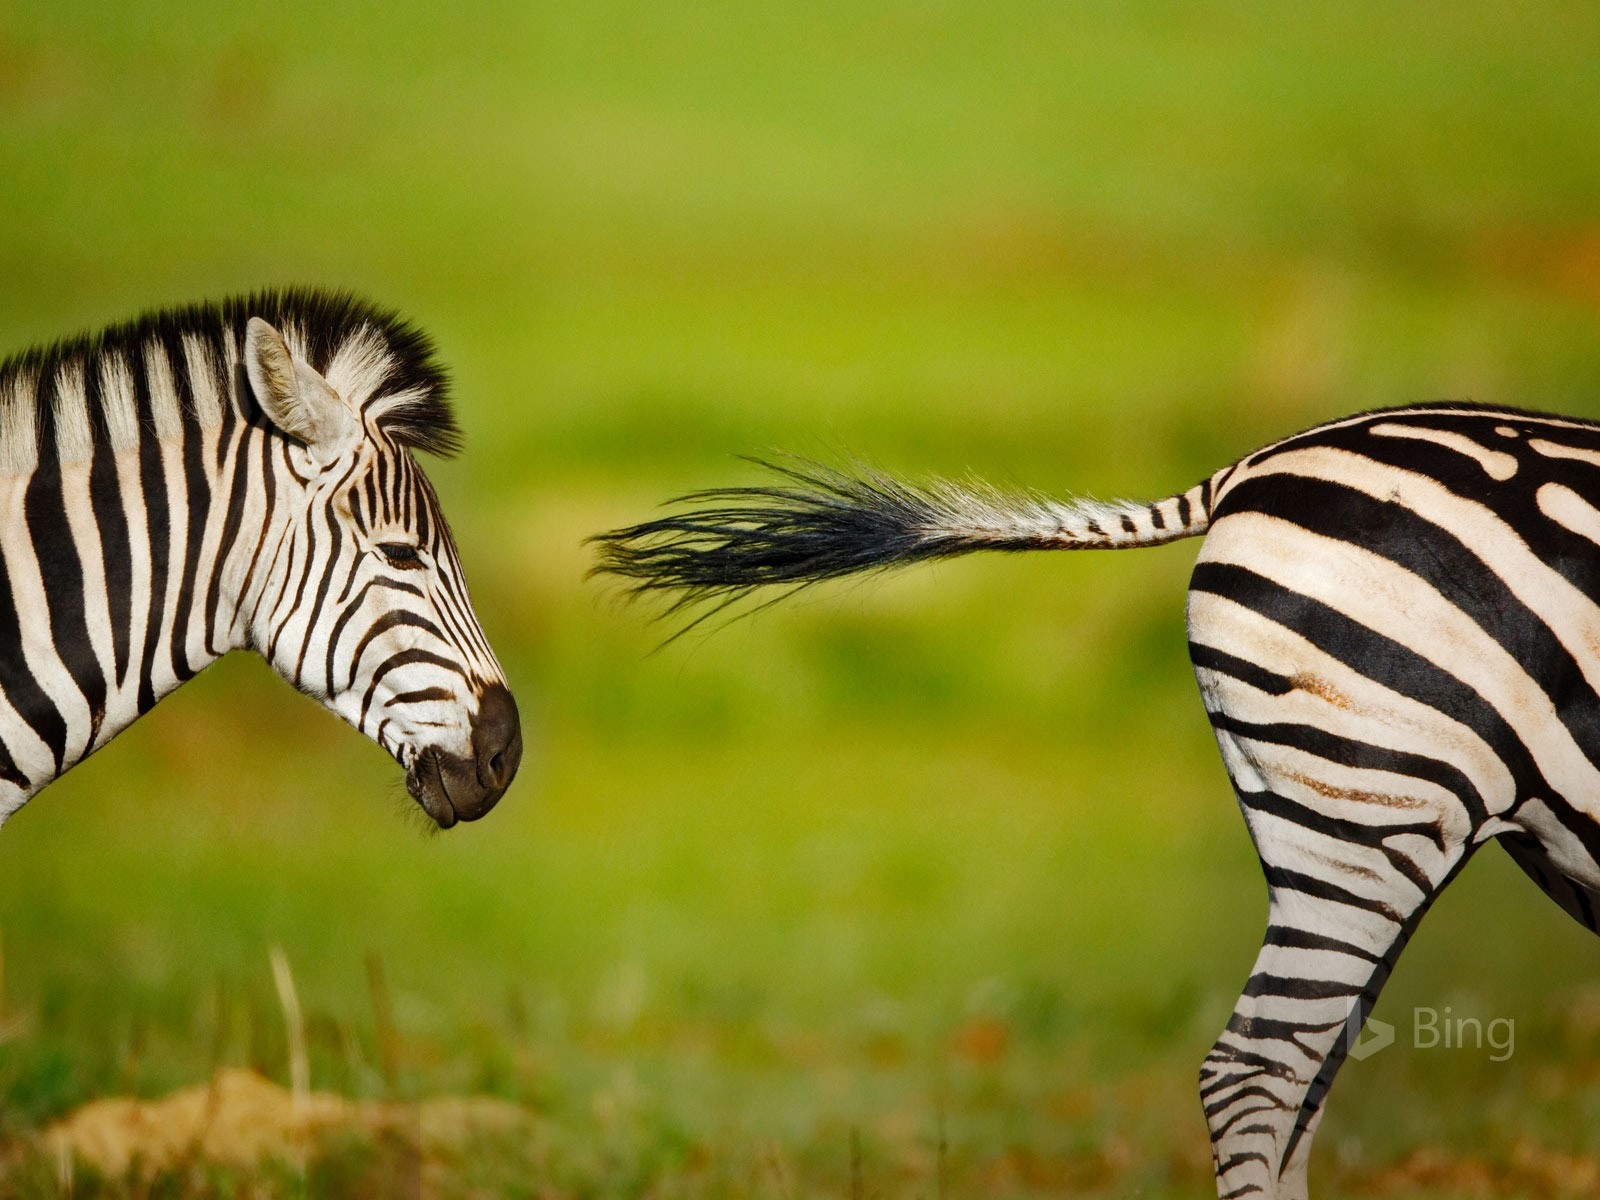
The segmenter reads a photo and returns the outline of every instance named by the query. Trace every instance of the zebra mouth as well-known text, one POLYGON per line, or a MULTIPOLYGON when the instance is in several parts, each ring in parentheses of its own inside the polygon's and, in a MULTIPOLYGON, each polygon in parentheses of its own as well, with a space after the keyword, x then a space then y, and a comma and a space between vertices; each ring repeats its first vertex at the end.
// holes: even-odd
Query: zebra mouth
POLYGON ((438 753, 434 751, 424 751, 416 756, 406 773, 406 786, 409 793, 440 829, 447 829, 457 823, 458 815, 450 799, 438 753))

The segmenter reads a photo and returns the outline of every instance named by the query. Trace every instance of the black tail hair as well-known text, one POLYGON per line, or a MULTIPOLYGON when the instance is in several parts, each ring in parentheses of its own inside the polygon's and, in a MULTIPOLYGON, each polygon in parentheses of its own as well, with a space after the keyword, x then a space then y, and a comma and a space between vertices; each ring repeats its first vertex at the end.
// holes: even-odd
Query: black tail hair
POLYGON ((630 594, 677 593, 668 614, 710 602, 709 616, 756 589, 786 584, 791 590, 853 574, 987 549, 1013 551, 1053 548, 1106 548, 1149 545, 1203 532, 1207 516, 1198 488, 1154 505, 1135 502, 1055 501, 1034 494, 1005 495, 979 482, 910 484, 863 465, 850 472, 798 457, 782 462, 748 459, 787 481, 778 485, 710 489, 680 497, 669 504, 691 506, 685 511, 594 536, 600 555, 591 573, 614 575, 631 581, 630 594))

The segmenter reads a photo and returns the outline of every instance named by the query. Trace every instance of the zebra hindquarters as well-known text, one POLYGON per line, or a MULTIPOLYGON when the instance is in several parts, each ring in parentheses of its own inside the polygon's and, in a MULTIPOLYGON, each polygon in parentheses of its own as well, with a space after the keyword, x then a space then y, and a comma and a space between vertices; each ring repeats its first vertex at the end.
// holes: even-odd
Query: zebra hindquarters
POLYGON ((1402 611, 1366 624, 1348 615, 1376 594, 1357 561, 1316 563, 1323 594, 1317 597, 1274 545, 1272 579, 1246 564, 1264 562, 1260 531, 1247 522, 1214 528, 1195 573, 1189 608, 1191 649, 1203 697, 1269 886, 1269 913, 1264 943, 1233 1014, 1200 1070, 1201 1097, 1210 1130, 1219 1195, 1305 1199, 1310 1148, 1326 1094, 1410 935, 1431 903, 1469 856, 1482 820, 1482 792, 1500 790, 1505 768, 1485 744, 1417 687, 1422 667, 1399 642, 1374 628, 1388 618, 1402 624, 1410 617, 1402 611))

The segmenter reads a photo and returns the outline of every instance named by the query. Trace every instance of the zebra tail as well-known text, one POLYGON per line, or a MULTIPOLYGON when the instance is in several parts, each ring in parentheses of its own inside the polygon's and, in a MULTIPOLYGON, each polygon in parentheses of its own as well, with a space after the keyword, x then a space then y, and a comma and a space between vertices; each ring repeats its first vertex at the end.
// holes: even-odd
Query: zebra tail
POLYGON ((849 472, 800 458, 778 462, 750 460, 780 478, 774 485, 703 490, 670 501, 679 512, 594 536, 600 554, 591 574, 611 574, 631 581, 631 594, 673 593, 672 613, 709 601, 718 609, 757 589, 775 585, 795 588, 859 573, 984 550, 1115 549, 1149 546, 1202 534, 1208 528, 1213 482, 1210 478, 1186 492, 1156 502, 1056 500, 1034 493, 1001 491, 977 480, 910 483, 861 465, 849 472))

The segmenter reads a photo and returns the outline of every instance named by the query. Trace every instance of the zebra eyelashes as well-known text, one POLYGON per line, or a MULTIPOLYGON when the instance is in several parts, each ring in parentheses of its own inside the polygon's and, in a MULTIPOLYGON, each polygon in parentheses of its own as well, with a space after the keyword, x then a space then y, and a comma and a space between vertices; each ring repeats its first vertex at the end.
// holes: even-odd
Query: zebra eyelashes
POLYGON ((377 544, 376 549, 392 567, 405 570, 421 569, 424 565, 417 547, 408 543, 389 542, 377 544))

